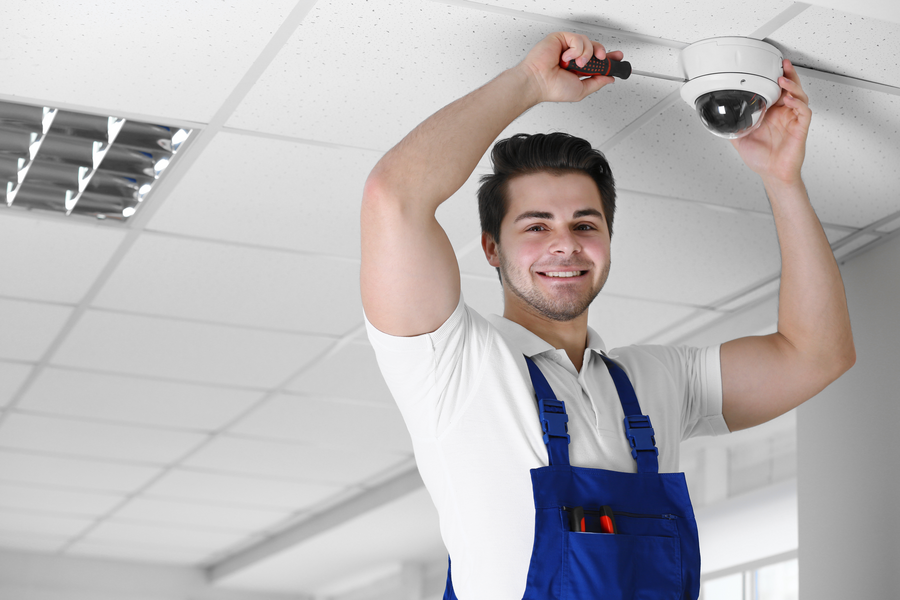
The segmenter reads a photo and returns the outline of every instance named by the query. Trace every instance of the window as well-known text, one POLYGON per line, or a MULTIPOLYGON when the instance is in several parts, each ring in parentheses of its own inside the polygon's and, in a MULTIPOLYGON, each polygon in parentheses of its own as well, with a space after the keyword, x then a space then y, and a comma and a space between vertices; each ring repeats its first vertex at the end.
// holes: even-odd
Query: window
POLYGON ((756 563, 726 574, 716 575, 702 578, 700 600, 799 600, 799 590, 798 559, 794 558, 765 564, 756 563))

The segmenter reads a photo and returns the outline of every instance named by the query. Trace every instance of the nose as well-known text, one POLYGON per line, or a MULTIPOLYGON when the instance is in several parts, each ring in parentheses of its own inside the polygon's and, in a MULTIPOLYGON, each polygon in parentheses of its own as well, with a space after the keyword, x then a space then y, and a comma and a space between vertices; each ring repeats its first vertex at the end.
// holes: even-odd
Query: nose
POLYGON ((552 254, 569 255, 580 252, 582 248, 580 242, 574 232, 567 229, 558 232, 554 235, 549 249, 552 254))

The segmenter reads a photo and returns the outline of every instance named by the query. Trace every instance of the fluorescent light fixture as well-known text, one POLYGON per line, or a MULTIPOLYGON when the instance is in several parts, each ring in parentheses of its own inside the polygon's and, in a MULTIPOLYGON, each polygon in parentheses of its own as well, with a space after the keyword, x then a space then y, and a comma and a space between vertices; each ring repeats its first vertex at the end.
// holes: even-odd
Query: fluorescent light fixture
POLYGON ((192 130, 110 116, 100 116, 50 107, 29 105, 0 101, 0 199, 11 209, 49 211, 72 215, 124 221, 133 216, 190 135, 192 130))

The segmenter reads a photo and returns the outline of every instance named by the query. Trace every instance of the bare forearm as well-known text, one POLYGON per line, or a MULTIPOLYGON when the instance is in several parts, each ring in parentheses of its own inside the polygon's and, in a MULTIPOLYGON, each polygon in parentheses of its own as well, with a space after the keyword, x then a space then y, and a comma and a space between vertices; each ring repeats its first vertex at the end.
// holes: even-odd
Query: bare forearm
POLYGON ((537 103, 538 96, 533 83, 524 69, 516 67, 504 72, 484 86, 447 106, 424 121, 383 157, 370 177, 379 181, 379 189, 398 200, 412 202, 432 212, 465 183, 490 145, 512 121, 537 103))
POLYGON ((763 181, 772 206, 782 257, 782 270, 779 302, 778 331, 796 350, 823 369, 835 368, 843 372, 855 359, 847 302, 840 272, 823 229, 810 203, 806 189, 798 177, 793 183, 771 179, 763 181))

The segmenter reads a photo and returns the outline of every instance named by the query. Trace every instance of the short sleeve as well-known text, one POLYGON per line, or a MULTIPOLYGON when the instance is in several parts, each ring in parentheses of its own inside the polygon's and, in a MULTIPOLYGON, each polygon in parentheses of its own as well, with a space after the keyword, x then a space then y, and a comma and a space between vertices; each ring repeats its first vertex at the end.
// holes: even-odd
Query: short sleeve
POLYGON ((465 304, 461 296, 458 306, 446 321, 434 332, 417 336, 407 337, 392 336, 377 329, 366 319, 367 333, 383 376, 403 416, 412 437, 421 436, 431 438, 439 435, 465 407, 483 363, 484 352, 493 337, 490 325, 479 315, 465 304))

